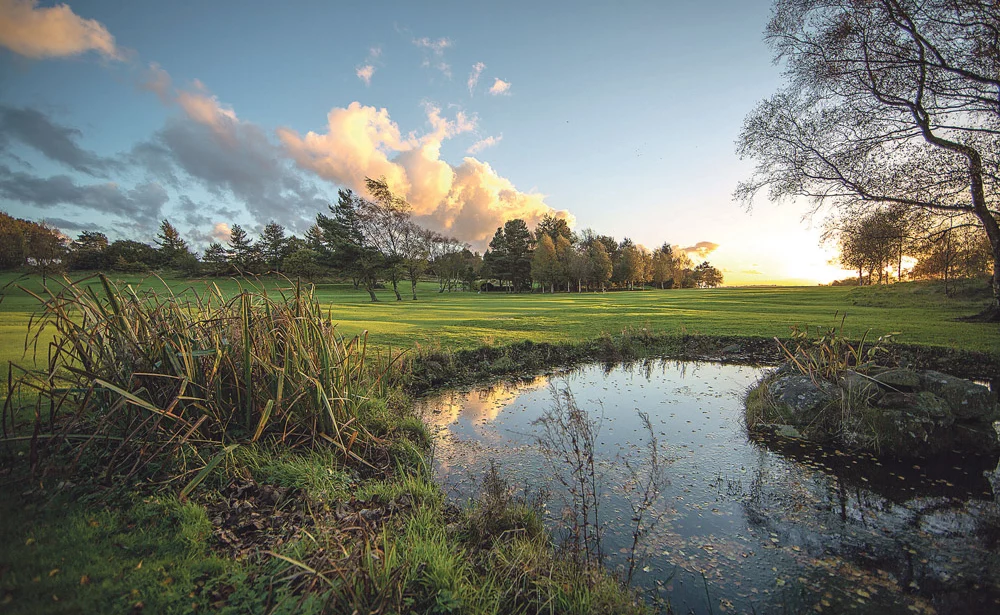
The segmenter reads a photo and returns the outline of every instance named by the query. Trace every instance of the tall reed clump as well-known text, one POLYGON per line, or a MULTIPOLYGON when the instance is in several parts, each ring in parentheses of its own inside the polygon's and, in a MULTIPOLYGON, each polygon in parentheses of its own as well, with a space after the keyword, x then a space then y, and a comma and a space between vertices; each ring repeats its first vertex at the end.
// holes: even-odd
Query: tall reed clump
POLYGON ((841 317, 839 328, 835 326, 823 331, 818 329, 816 337, 812 337, 808 326, 800 329, 797 324, 791 327, 791 336, 795 347, 792 351, 778 339, 774 338, 790 364, 803 374, 815 379, 824 379, 834 381, 844 370, 863 372, 875 365, 875 358, 892 340, 893 333, 883 335, 873 342, 869 342, 867 330, 858 342, 852 343, 844 333, 846 313, 841 317))
POLYGON ((47 346, 45 366, 40 369, 12 368, 8 379, 8 397, 4 407, 4 425, 25 414, 16 412, 14 399, 34 399, 34 434, 32 438, 32 461, 42 439, 80 442, 83 449, 97 441, 131 474, 162 453, 182 453, 203 444, 232 445, 262 441, 279 441, 291 446, 330 445, 345 463, 372 465, 383 461, 385 426, 391 424, 387 402, 393 390, 392 368, 399 356, 370 353, 364 335, 347 340, 336 333, 332 311, 323 312, 310 287, 292 284, 286 289, 271 292, 244 281, 237 295, 228 298, 213 284, 201 293, 190 290, 177 295, 164 283, 163 290, 120 287, 102 275, 74 282, 66 279, 56 288, 48 287, 38 296, 42 308, 31 324, 27 343, 41 353, 40 343, 56 332, 47 346))

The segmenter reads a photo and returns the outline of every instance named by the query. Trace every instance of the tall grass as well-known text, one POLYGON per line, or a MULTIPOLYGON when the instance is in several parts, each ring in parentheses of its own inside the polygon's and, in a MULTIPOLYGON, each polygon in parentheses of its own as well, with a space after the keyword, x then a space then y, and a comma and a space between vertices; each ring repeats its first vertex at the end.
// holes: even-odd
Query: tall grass
POLYGON ((165 282, 160 290, 118 286, 102 274, 97 280, 64 280, 32 294, 42 305, 32 322, 26 344, 34 347, 40 370, 11 366, 8 373, 8 396, 3 409, 3 427, 14 432, 16 420, 33 419, 32 460, 41 440, 82 441, 82 448, 99 440, 134 470, 163 452, 184 452, 186 445, 205 443, 225 445, 278 440, 290 446, 329 445, 345 463, 363 464, 386 463, 384 440, 393 387, 392 368, 399 355, 369 352, 366 333, 347 340, 337 334, 332 311, 323 312, 310 287, 293 284, 272 292, 246 281, 238 294, 227 298, 215 284, 202 293, 191 290, 176 295, 165 282), (34 412, 18 406, 32 399, 34 412))

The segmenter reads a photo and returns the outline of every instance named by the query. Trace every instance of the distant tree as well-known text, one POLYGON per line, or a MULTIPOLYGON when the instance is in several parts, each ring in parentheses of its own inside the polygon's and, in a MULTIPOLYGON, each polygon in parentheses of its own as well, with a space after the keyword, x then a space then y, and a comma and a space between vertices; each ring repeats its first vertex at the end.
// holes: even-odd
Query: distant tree
POLYGON ((305 247, 319 254, 323 251, 325 240, 322 229, 317 224, 313 224, 307 231, 304 238, 305 243, 305 247))
POLYGON ((133 273, 139 273, 148 271, 160 263, 160 256, 158 250, 147 244, 132 240, 116 240, 108 246, 106 255, 112 269, 122 272, 133 273))
POLYGON ((272 220, 264 228, 259 240, 259 249, 265 264, 270 271, 276 272, 281 271, 282 260, 285 255, 288 240, 285 234, 285 228, 272 220))
POLYGON ((562 218, 558 218, 552 215, 547 213, 542 218, 537 225, 535 231, 536 238, 540 239, 541 235, 547 235, 552 239, 554 246, 559 237, 563 237, 568 240, 571 244, 575 242, 575 237, 566 220, 562 218))
POLYGON ((229 263, 243 273, 256 273, 262 263, 263 258, 258 246, 254 245, 247 232, 239 224, 234 224, 231 228, 227 252, 229 263))
POLYGON ((641 246, 629 243, 621 251, 621 255, 619 269, 621 277, 620 282, 627 286, 630 290, 635 288, 637 282, 640 286, 648 279, 649 263, 650 259, 647 250, 641 246))
POLYGON ((363 284, 373 303, 378 301, 375 290, 383 263, 382 256, 378 250, 368 244, 361 225, 359 210, 365 200, 354 195, 352 191, 340 189, 337 204, 329 206, 332 216, 317 214, 317 225, 321 229, 324 240, 324 251, 327 264, 338 273, 355 280, 355 286, 363 284))
POLYGON ((382 270, 391 283, 397 301, 402 300, 397 286, 402 275, 404 260, 403 248, 404 240, 410 220, 410 206, 404 199, 392 193, 384 177, 378 179, 366 178, 366 186, 372 198, 359 200, 357 210, 358 222, 365 244, 380 255, 382 270))
POLYGON ((165 218, 161 223, 156 239, 161 264, 167 267, 176 267, 178 259, 186 255, 190 254, 186 241, 182 239, 178 230, 165 218))
POLYGON ((702 288, 714 288, 722 284, 723 277, 721 272, 707 261, 703 261, 693 270, 692 277, 696 286, 702 288))
POLYGON ((67 253, 64 240, 58 229, 42 224, 36 224, 28 229, 26 244, 26 252, 28 264, 36 271, 42 274, 44 284, 46 276, 63 268, 63 261, 67 253))
POLYGON ((694 264, 686 252, 680 250, 673 253, 673 287, 678 288, 693 288, 696 284, 692 276, 694 264))
POLYGON ((652 256, 650 277, 652 282, 659 285, 661 289, 665 288, 666 284, 673 282, 673 251, 670 243, 665 243, 655 250, 652 256))
POLYGON ((482 271, 484 276, 489 279, 498 279, 502 288, 504 285, 504 281, 510 279, 511 274, 508 269, 509 263, 507 256, 507 251, 506 239, 503 227, 498 227, 483 257, 483 267, 482 271))
POLYGON ((305 240, 294 235, 290 235, 284 243, 281 259, 286 258, 295 252, 302 249, 311 249, 309 245, 305 240))
POLYGON ((319 262, 320 258, 319 253, 307 248, 302 248, 285 258, 284 263, 284 271, 287 275, 295 277, 300 277, 310 281, 321 275, 323 269, 319 262))
POLYGON ((592 284, 594 288, 598 288, 603 291, 605 286, 611 279, 613 268, 611 258, 607 251, 605 242, 599 240, 590 242, 587 247, 588 271, 588 284, 592 284))
POLYGON ((192 277, 198 276, 202 274, 202 265, 197 256, 189 251, 187 251, 174 257, 173 267, 185 276, 192 277))
POLYGON ((937 220, 938 226, 928 232, 912 253, 918 259, 910 274, 916 279, 938 278, 944 280, 946 293, 950 293, 950 282, 957 278, 975 277, 988 275, 991 267, 991 253, 988 241, 979 228, 974 219, 964 216, 955 216, 947 221, 937 220))
POLYGON ((550 290, 554 293, 554 287, 556 279, 558 276, 558 264, 555 246, 551 237, 547 234, 542 233, 540 236, 534 251, 531 263, 531 277, 535 280, 539 282, 543 293, 546 285, 550 285, 550 290))
POLYGON ((203 254, 202 261, 205 265, 207 272, 212 275, 222 275, 226 273, 230 270, 230 265, 226 249, 219 242, 212 242, 206 249, 203 254))
POLYGON ((403 230, 400 249, 403 268, 411 286, 412 300, 417 301, 417 284, 420 277, 430 267, 431 247, 435 239, 435 233, 419 226, 411 221, 408 221, 403 230))
POLYGON ((857 217, 844 216, 830 221, 824 234, 825 240, 836 239, 839 250, 838 259, 843 267, 858 271, 858 283, 863 284, 865 279, 863 273, 867 270, 869 283, 887 283, 891 281, 890 271, 895 268, 899 279, 902 275, 902 262, 907 241, 909 224, 901 211, 894 209, 880 210, 876 209, 857 217))
POLYGON ((586 244, 582 244, 572 250, 566 262, 566 269, 569 280, 576 283, 577 288, 577 292, 582 292, 582 286, 585 281, 589 283, 591 276, 591 262, 588 256, 588 249, 586 244))
POLYGON ((70 251, 67 258, 67 268, 71 270, 88 270, 95 271, 108 269, 112 264, 108 258, 109 241, 104 233, 89 231, 82 231, 70 245, 70 251))
POLYGON ((976 217, 991 246, 993 298, 980 319, 1000 321, 1000 117, 997 95, 1000 88, 1000 10, 993 0, 877 0, 862 2, 833 2, 829 0, 776 0, 765 34, 785 70, 786 85, 747 116, 737 147, 740 156, 758 161, 753 176, 737 188, 736 196, 749 204, 756 193, 767 188, 771 199, 805 197, 857 214, 890 206, 941 213, 964 213, 976 217))
POLYGON ((0 212, 0 270, 9 270, 21 267, 26 263, 26 233, 29 222, 15 218, 3 212, 0 212))
POLYGON ((531 272, 531 261, 534 244, 532 235, 523 219, 516 218, 505 222, 503 229, 505 252, 502 257, 505 261, 504 268, 508 272, 512 290, 516 292, 530 288, 531 272))
POLYGON ((577 256, 570 239, 561 234, 556 237, 554 244, 556 258, 555 283, 561 284, 566 283, 566 292, 570 292, 570 284, 574 278, 571 274, 571 267, 573 259, 577 256))

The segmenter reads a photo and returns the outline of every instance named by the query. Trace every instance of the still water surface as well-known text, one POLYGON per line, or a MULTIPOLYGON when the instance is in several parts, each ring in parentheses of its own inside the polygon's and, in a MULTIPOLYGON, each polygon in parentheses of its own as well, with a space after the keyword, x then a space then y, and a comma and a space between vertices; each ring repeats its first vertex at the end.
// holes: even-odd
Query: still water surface
POLYGON ((645 545, 645 557, 634 581, 652 595, 667 599, 678 613, 759 612, 822 612, 903 613, 1000 612, 1000 550, 997 545, 995 496, 982 472, 996 467, 997 458, 880 459, 791 442, 764 444, 749 440, 741 424, 741 395, 763 373, 760 368, 700 362, 649 361, 627 365, 594 365, 513 385, 445 393, 422 401, 421 411, 439 435, 434 457, 436 475, 453 498, 463 501, 475 495, 479 480, 493 458, 514 484, 552 489, 546 512, 554 528, 566 502, 554 477, 557 470, 536 445, 540 429, 532 423, 552 406, 555 392, 569 387, 579 406, 602 420, 597 453, 602 475, 602 520, 606 525, 604 547, 610 567, 623 567, 631 540, 630 509, 623 495, 624 458, 639 462, 645 435, 636 411, 649 413, 658 440, 669 456, 668 483, 655 507, 661 519, 645 545))

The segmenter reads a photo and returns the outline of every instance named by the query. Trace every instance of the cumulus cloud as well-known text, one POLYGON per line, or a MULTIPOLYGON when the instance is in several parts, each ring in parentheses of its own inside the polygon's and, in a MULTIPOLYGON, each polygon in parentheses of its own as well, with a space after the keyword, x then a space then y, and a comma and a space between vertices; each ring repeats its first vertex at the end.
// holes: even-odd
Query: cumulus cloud
POLYGON ((221 243, 226 243, 230 241, 231 235, 231 228, 226 222, 218 222, 214 225, 209 237, 221 243))
POLYGON ((0 149, 6 149, 10 140, 15 140, 38 151, 50 159, 63 164, 79 172, 94 176, 104 176, 109 168, 117 166, 115 162, 80 147, 77 141, 83 134, 77 129, 60 125, 38 110, 12 107, 0 104, 0 149))
POLYGON ((749 269, 747 270, 742 270, 740 273, 748 275, 764 275, 759 271, 755 269, 749 269))
POLYGON ((490 136, 477 141, 466 150, 466 153, 470 154, 474 154, 488 148, 496 145, 503 139, 502 134, 498 136, 490 136))
POLYGON ((500 95, 509 95, 511 84, 502 80, 498 78, 495 78, 494 84, 490 87, 489 92, 490 94, 495 96, 500 95))
POLYGON ((364 82, 366 86, 370 86, 372 78, 376 70, 376 64, 382 65, 379 61, 382 53, 381 47, 376 46, 370 48, 367 56, 363 63, 356 68, 356 76, 364 82))
POLYGON ((363 81, 366 86, 370 86, 372 77, 375 71, 375 67, 371 64, 367 64, 356 69, 356 73, 357 77, 363 81))
POLYGON ((62 4, 52 7, 39 7, 37 0, 0 0, 0 44, 14 52, 23 56, 36 59, 75 56, 93 50, 110 59, 120 60, 124 57, 117 47, 114 39, 104 26, 95 20, 82 18, 74 13, 69 6, 62 4))
POLYGON ((44 209, 59 206, 71 206, 118 216, 143 227, 153 228, 159 220, 162 208, 169 198, 167 193, 161 185, 151 182, 140 184, 129 191, 112 182, 83 185, 77 184, 70 176, 60 175, 48 177, 38 177, 23 172, 13 171, 0 164, 0 197, 5 198, 44 209))
POLYGON ((426 37, 412 39, 412 43, 422 51, 423 55, 422 67, 428 67, 432 66, 440 71, 449 79, 452 77, 451 66, 444 60, 444 53, 446 49, 452 46, 452 41, 447 38, 431 39, 426 37))
POLYGON ((707 241, 701 241, 689 247, 682 248, 683 251, 702 259, 704 259, 718 248, 719 244, 707 241))
POLYGON ((532 226, 547 212, 572 220, 569 212, 556 212, 544 202, 544 195, 522 192, 488 165, 470 156, 454 167, 439 157, 444 140, 474 129, 476 120, 460 113, 452 119, 444 118, 437 107, 428 106, 426 110, 430 131, 420 136, 413 133, 404 135, 385 109, 378 109, 355 102, 344 108, 334 108, 328 113, 326 133, 307 132, 304 136, 288 128, 279 129, 278 134, 287 151, 300 166, 326 179, 365 194, 364 177, 385 177, 390 188, 409 202, 418 221, 427 226, 481 246, 490 238, 497 227, 510 218, 521 217, 532 226))
POLYGON ((471 97, 474 93, 475 88, 478 83, 481 74, 486 67, 486 65, 482 62, 478 62, 472 66, 472 71, 468 77, 467 84, 469 91, 471 97))

